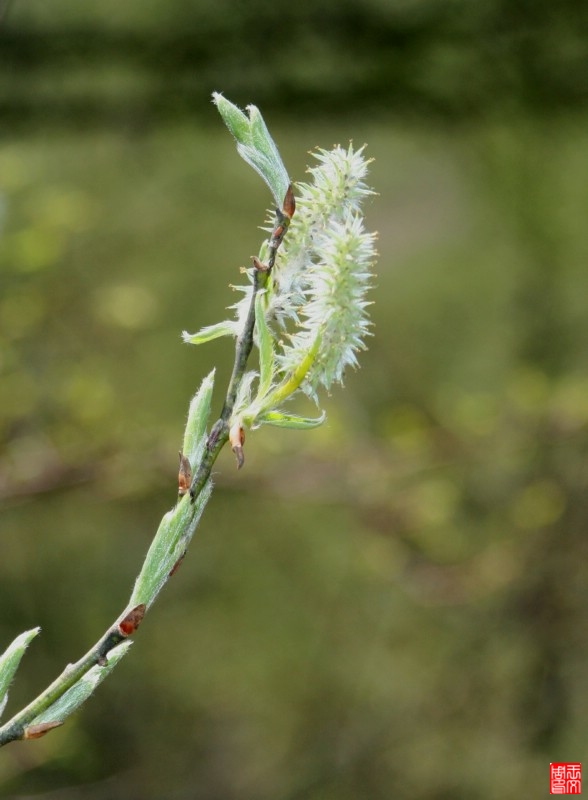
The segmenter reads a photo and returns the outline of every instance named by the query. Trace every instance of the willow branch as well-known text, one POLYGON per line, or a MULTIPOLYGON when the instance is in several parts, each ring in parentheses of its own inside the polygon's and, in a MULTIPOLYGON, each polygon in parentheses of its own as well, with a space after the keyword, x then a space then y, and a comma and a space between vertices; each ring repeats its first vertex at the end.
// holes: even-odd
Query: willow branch
MULTIPOLYGON (((262 264, 258 259, 254 259, 253 287, 249 309, 243 329, 236 342, 234 364, 220 417, 213 426, 205 444, 204 450, 190 487, 191 513, 187 514, 184 525, 187 531, 198 512, 196 503, 209 483, 212 468, 220 451, 229 439, 229 422, 253 345, 255 321, 255 300, 258 293, 266 286, 274 265, 276 254, 288 227, 290 216, 289 209, 294 207, 290 188, 284 202, 285 211, 276 210, 276 220, 269 243, 269 257, 267 265, 262 264)), ((96 643, 75 664, 69 664, 57 678, 29 704, 15 715, 0 728, 0 747, 14 740, 40 737, 61 723, 50 722, 34 724, 36 720, 95 667, 107 668, 109 654, 135 633, 147 610, 147 606, 142 603, 125 610, 96 643)), ((164 584, 173 575, 183 555, 164 578, 164 584)))

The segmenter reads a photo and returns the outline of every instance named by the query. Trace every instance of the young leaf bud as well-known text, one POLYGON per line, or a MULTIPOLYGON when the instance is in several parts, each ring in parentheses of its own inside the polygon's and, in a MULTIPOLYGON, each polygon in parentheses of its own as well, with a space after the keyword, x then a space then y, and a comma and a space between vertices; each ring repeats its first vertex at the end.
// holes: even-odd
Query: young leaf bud
POLYGON ((129 611, 119 623, 118 626, 119 632, 125 637, 131 636, 136 631, 144 617, 146 610, 145 604, 139 604, 129 611))
POLYGON ((243 447, 245 440, 245 432, 240 420, 237 420, 230 429, 229 436, 229 440, 232 450, 236 457, 238 469, 241 469, 245 461, 243 447))
POLYGON ((188 492, 191 484, 192 476, 192 472, 189 459, 180 451, 179 454, 178 491, 179 496, 182 497, 188 492))

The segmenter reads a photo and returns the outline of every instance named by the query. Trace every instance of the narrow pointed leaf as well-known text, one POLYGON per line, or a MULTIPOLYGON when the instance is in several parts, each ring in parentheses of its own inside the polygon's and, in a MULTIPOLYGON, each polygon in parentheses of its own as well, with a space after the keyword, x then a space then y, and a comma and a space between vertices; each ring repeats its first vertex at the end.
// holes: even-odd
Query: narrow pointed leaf
POLYGON ((237 149, 242 158, 255 169, 267 184, 272 192, 277 206, 281 208, 289 186, 290 180, 277 148, 258 109, 252 105, 246 107, 250 116, 245 115, 240 109, 218 93, 213 93, 213 99, 226 125, 237 141, 237 149))
POLYGON ((213 92, 213 101, 228 129, 238 142, 248 142, 250 139, 250 121, 247 115, 235 105, 229 101, 221 93, 213 92))
POLYGON ((215 370, 212 370, 203 380, 198 391, 191 401, 188 414, 188 418, 185 430, 182 448, 183 455, 189 460, 190 464, 194 466, 204 445, 207 424, 210 414, 215 370))
POLYGON ((321 332, 319 332, 310 348, 292 372, 288 374, 278 386, 273 389, 270 395, 266 398, 265 402, 267 409, 272 409, 279 405, 301 387, 304 380, 314 363, 320 348, 321 340, 321 332))
POLYGON ((193 503, 187 493, 173 510, 165 514, 149 549, 140 573, 137 579, 128 605, 132 607, 142 604, 149 608, 183 556, 196 529, 212 490, 212 484, 210 479, 193 503))
POLYGON ((289 178, 281 160, 277 163, 273 161, 266 153, 257 149, 253 146, 238 143, 237 149, 242 158, 259 174, 269 187, 272 193, 277 206, 281 208, 285 196, 289 185, 289 178))
POLYGON ((38 627, 23 633, 16 637, 6 650, 0 657, 0 714, 2 713, 7 701, 9 687, 27 647, 34 637, 41 631, 38 627))
POLYGON ((255 150, 263 156, 263 161, 266 172, 264 176, 274 195, 277 204, 280 209, 291 182, 276 145, 271 136, 259 109, 255 105, 251 105, 247 107, 250 116, 252 140, 255 150))
POLYGON ((309 418, 277 411, 274 411, 266 413, 257 419, 257 424, 268 424, 277 427, 301 430, 315 428, 323 424, 326 418, 326 413, 321 414, 319 418, 309 418))
POLYGON ((102 666, 97 665, 92 668, 57 700, 44 711, 31 721, 32 729, 44 723, 61 723, 86 701, 97 687, 114 668, 126 653, 131 645, 131 641, 126 641, 109 651, 107 663, 102 666))
POLYGON ((242 410, 250 406, 252 393, 251 388, 252 384, 258 373, 252 370, 251 370, 244 373, 239 387, 235 403, 235 413, 231 419, 231 424, 235 422, 235 416, 241 416, 242 410))
POLYGON ((258 292, 255 301, 256 329, 257 329, 259 351, 260 373, 258 396, 260 398, 264 397, 270 389, 275 371, 275 354, 273 337, 266 322, 264 308, 264 293, 258 292))
POLYGON ((182 334, 182 340, 186 343, 199 345, 224 336, 234 336, 236 333, 236 326, 234 321, 227 320, 222 322, 209 326, 203 328, 195 334, 191 334, 185 331, 182 334))

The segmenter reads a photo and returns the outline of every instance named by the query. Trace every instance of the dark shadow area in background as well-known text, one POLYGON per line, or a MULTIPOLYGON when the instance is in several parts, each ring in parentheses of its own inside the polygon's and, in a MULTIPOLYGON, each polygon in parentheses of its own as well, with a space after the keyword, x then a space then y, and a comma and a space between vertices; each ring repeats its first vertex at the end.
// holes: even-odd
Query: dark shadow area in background
POLYGON ((87 125, 140 124, 198 114, 213 85, 219 86, 238 102, 249 103, 253 87, 257 104, 268 108, 322 116, 340 113, 393 113, 444 120, 463 120, 510 108, 545 115, 582 106, 588 97, 588 10, 585 4, 567 0, 558 3, 509 0, 393 2, 389 0, 346 2, 339 0, 307 0, 288 6, 255 0, 245 3, 179 3, 151 5, 149 15, 141 16, 140 4, 127 3, 127 20, 108 19, 107 11, 91 25, 78 15, 56 14, 35 16, 35 3, 14 3, 0 28, 0 115, 12 128, 34 123, 87 125))

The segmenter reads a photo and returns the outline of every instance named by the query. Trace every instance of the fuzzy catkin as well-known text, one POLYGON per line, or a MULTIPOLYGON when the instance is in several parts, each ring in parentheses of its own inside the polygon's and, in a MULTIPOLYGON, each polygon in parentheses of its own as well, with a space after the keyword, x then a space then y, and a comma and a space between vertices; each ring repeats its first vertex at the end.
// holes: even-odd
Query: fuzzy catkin
POLYGON ((370 287, 375 256, 375 234, 366 232, 360 207, 365 198, 374 193, 365 182, 369 162, 364 157, 362 148, 354 151, 351 144, 347 150, 338 146, 329 151, 319 150, 314 154, 320 164, 309 169, 313 181, 298 185, 297 209, 278 263, 274 296, 275 312, 279 319, 292 318, 300 329, 289 335, 277 360, 284 374, 294 369, 319 335, 322 343, 314 363, 301 387, 306 393, 315 398, 320 385, 327 389, 335 382, 341 382, 347 365, 357 366, 356 351, 365 348, 364 340, 369 331, 366 294, 370 287))

